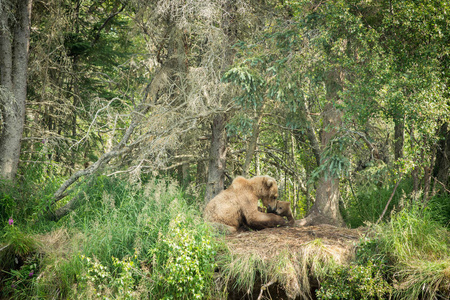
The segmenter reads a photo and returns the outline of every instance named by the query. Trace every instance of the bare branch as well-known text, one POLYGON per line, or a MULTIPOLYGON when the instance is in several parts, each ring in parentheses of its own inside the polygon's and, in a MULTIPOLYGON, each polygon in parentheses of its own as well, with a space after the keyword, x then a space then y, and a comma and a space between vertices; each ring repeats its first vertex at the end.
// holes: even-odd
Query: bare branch
POLYGON ((400 177, 397 182, 389 199, 382 213, 379 218, 375 224, 376 225, 381 221, 385 214, 391 201, 392 200, 398 186, 402 179, 402 174, 400 174, 400 177))
POLYGON ((261 300, 263 295, 263 292, 270 286, 276 282, 276 281, 273 280, 261 286, 260 293, 257 299, 257 300, 261 300))
POLYGON ((101 31, 109 22, 111 20, 117 15, 121 12, 123 11, 126 6, 126 4, 123 4, 121 8, 118 11, 114 12, 108 16, 108 17, 104 22, 99 28, 92 43, 93 44, 95 44, 98 40, 100 36, 101 31))
POLYGON ((379 154, 378 150, 367 138, 364 134, 357 131, 349 130, 347 130, 351 133, 356 134, 362 138, 370 150, 371 148, 371 158, 379 159, 379 154))
MULTIPOLYGON (((66 192, 68 188, 82 177, 92 175, 100 168, 114 158, 130 151, 136 143, 126 146, 126 145, 135 129, 140 123, 143 117, 148 111, 150 106, 145 104, 145 100, 150 99, 150 100, 155 99, 159 88, 157 87, 150 87, 151 94, 148 95, 142 104, 135 109, 132 114, 133 118, 122 139, 112 150, 104 154, 93 164, 87 168, 79 171, 75 173, 66 180, 54 194, 53 203, 56 203, 68 195, 66 192)), ((58 210, 55 214, 56 217, 60 217, 71 210, 70 209, 76 201, 76 197, 71 200, 63 207, 58 210)), ((164 67, 156 74, 152 81, 153 84, 158 85, 160 84, 161 77, 167 75, 163 71, 164 67)))

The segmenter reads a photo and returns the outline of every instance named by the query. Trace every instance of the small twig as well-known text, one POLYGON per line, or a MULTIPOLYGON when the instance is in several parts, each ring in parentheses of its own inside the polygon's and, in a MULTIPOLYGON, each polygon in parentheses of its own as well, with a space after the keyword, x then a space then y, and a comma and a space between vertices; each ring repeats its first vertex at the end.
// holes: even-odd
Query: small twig
POLYGON ((259 295, 257 299, 257 300, 261 300, 262 298, 263 291, 267 289, 270 286, 276 282, 277 281, 271 281, 261 286, 260 294, 259 295))
POLYGON ((390 197, 382 213, 379 218, 375 224, 376 225, 381 221, 385 214, 391 201, 392 200, 396 190, 398 186, 402 179, 402 174, 400 174, 400 177, 396 184, 390 197))
POLYGON ((448 193, 450 193, 450 190, 447 189, 444 183, 440 182, 436 177, 432 176, 432 177, 435 181, 436 182, 440 184, 441 186, 442 184, 443 189, 448 193))
POLYGON ((2 251, 9 246, 11 245, 9 244, 6 245, 1 248, 0 247, 0 251, 2 251))

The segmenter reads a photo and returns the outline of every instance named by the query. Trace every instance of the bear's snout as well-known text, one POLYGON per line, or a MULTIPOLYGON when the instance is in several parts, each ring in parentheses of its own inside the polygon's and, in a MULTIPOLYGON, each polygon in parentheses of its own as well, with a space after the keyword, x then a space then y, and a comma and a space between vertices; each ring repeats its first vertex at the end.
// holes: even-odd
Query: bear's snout
POLYGON ((274 207, 269 206, 271 205, 267 205, 267 213, 275 213, 276 211, 276 206, 274 207))

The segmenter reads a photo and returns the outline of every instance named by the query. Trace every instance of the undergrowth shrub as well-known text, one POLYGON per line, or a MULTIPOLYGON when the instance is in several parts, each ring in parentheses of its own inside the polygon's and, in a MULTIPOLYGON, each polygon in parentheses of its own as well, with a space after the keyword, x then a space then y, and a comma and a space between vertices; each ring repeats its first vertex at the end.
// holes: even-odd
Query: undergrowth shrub
POLYGON ((374 227, 375 233, 374 240, 378 245, 379 254, 387 259, 390 268, 389 273, 390 279, 394 284, 393 294, 396 299, 433 299, 437 296, 448 299, 450 295, 449 287, 450 283, 450 274, 449 270, 450 260, 450 233, 434 219, 431 210, 425 208, 422 204, 415 203, 409 205, 399 212, 392 213, 390 221, 374 227))
POLYGON ((5 226, 3 230, 3 234, 1 238, 2 251, 0 251, 0 256, 1 260, 0 267, 4 268, 8 266, 7 265, 8 260, 7 256, 11 256, 24 258, 36 250, 38 245, 38 241, 31 235, 25 232, 18 227, 14 224, 14 220, 11 218, 5 226))
POLYGON ((198 231, 186 224, 183 215, 179 214, 169 225, 169 230, 166 235, 159 234, 158 241, 154 248, 149 251, 149 262, 151 265, 151 279, 150 283, 152 292, 152 296, 156 299, 208 299, 213 289, 213 277, 215 266, 216 247, 212 236, 205 235, 205 231, 198 231))
POLYGON ((0 289, 0 298, 27 299, 33 286, 34 281, 39 268, 38 257, 36 253, 39 243, 33 236, 25 232, 15 224, 18 224, 14 219, 10 218, 3 229, 3 233, 0 240, 0 279, 3 279, 3 289, 0 289))
POLYGON ((178 186, 165 180, 157 180, 144 184, 103 177, 99 177, 84 192, 84 204, 58 222, 58 228, 66 228, 67 237, 54 242, 54 249, 47 252, 41 262, 41 275, 36 290, 40 298, 103 299, 136 299, 140 298, 163 299, 205 299, 212 293, 212 276, 214 272, 214 258, 218 245, 214 242, 212 233, 201 217, 201 210, 194 204, 188 204, 178 186), (62 247, 68 247, 61 252, 62 247))
POLYGON ((84 268, 83 272, 76 276, 79 280, 77 297, 80 299, 84 297, 87 298, 97 298, 122 300, 135 299, 136 295, 135 288, 136 284, 132 269, 134 268, 136 256, 132 258, 125 258, 121 260, 113 257, 113 269, 110 269, 99 262, 88 257, 80 256, 83 262, 84 268))
POLYGON ((377 241, 369 238, 362 238, 357 246, 356 251, 355 260, 349 264, 334 264, 331 269, 322 274, 322 278, 320 287, 316 292, 317 298, 322 300, 343 299, 385 299, 392 294, 392 287, 388 281, 389 268, 387 259, 385 255, 381 253, 381 250, 377 241))
POLYGON ((379 267, 371 262, 366 263, 368 264, 360 265, 356 264, 344 265, 337 265, 332 271, 328 273, 325 279, 321 284, 320 289, 316 291, 317 298, 321 300, 354 299, 381 299, 391 293, 391 287, 383 277, 379 269, 379 267))
POLYGON ((28 168, 24 169, 17 181, 13 181, 0 179, 0 224, 2 224, 11 218, 30 227, 36 232, 40 227, 41 223, 49 222, 42 217, 48 210, 55 190, 61 183, 62 179, 57 177, 51 176, 44 172, 36 166, 31 166, 28 168))
POLYGON ((3 272, 7 275, 4 281, 3 287, 1 295, 0 293, 2 299, 12 298, 10 299, 29 299, 29 296, 34 293, 36 282, 37 274, 39 274, 39 257, 35 254, 27 257, 20 268, 16 269, 12 269, 3 272))
POLYGON ((448 228, 450 225, 450 197, 448 194, 442 193, 430 198, 430 199, 427 206, 433 219, 434 220, 439 223, 439 224, 448 228))
MULTIPOLYGON (((367 183, 359 187, 359 189, 353 186, 353 192, 348 192, 345 198, 345 207, 343 215, 346 223, 352 228, 356 228, 360 226, 364 226, 366 222, 375 223, 383 212, 389 199, 392 194, 394 183, 379 186, 374 183, 367 183)), ((389 205, 385 218, 389 217, 390 213, 394 207, 398 207, 403 197, 411 191, 412 184, 407 180, 403 180, 399 185, 389 205)))

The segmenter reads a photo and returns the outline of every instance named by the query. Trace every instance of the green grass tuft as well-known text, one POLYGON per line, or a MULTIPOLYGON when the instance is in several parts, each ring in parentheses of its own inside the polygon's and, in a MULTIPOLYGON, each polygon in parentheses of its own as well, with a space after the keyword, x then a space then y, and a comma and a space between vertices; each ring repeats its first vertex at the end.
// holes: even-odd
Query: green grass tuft
POLYGON ((390 274, 394 287, 393 296, 402 299, 415 299, 420 298, 433 299, 438 295, 444 294, 450 296, 448 288, 450 281, 449 273, 450 251, 450 235, 447 230, 434 220, 430 210, 426 209, 419 205, 412 205, 399 212, 391 214, 391 221, 376 227, 376 240, 378 241, 380 253, 386 257, 390 266, 390 274))

